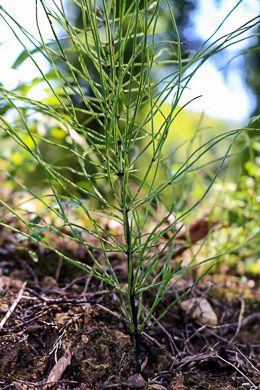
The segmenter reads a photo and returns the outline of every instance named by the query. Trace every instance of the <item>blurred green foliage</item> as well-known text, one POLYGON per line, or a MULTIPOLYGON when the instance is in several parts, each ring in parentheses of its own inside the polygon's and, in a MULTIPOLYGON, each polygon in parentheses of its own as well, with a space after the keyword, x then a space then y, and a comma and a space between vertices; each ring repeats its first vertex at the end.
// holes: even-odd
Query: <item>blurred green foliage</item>
MULTIPOLYGON (((220 254, 224 248, 228 251, 235 247, 238 247, 248 240, 249 240, 245 246, 235 253, 225 255, 220 258, 216 266, 215 271, 220 270, 224 267, 224 271, 237 276, 247 276, 258 279, 260 274, 260 228, 259 224, 260 212, 260 158, 253 156, 251 160, 245 163, 244 169, 241 169, 241 174, 236 181, 219 182, 214 188, 210 201, 215 204, 212 213, 212 218, 221 220, 221 226, 212 236, 207 245, 206 253, 210 256, 214 256, 220 254), (258 233, 258 234, 252 242, 249 238, 258 233)), ((260 151, 260 142, 252 144, 252 150, 260 151)))
MULTIPOLYGON (((260 180, 260 166, 258 154, 260 150, 259 142, 250 141, 244 158, 238 157, 229 172, 223 171, 226 180, 214 186, 212 195, 202 209, 198 208, 197 215, 201 215, 206 211, 211 210, 211 217, 222 221, 224 227, 216 231, 206 246, 209 256, 213 256, 241 245, 249 238, 258 231, 260 206, 259 192, 260 180)), ((229 124, 219 120, 183 110, 170 128, 169 136, 164 149, 165 156, 172 152, 171 159, 160 166, 158 178, 166 178, 177 171, 189 153, 216 134, 228 130, 229 124)), ((31 120, 31 108, 25 105, 21 107, 24 117, 28 119, 29 130, 34 136, 44 161, 52 165, 72 181, 84 189, 89 190, 89 184, 78 171, 78 160, 65 149, 55 147, 55 142, 69 148, 70 142, 62 125, 49 117, 47 121, 42 114, 31 120)), ((7 172, 6 185, 13 191, 21 190, 12 178, 16 178, 37 193, 42 193, 49 185, 42 169, 38 166, 33 157, 3 133, 1 133, 0 168, 3 172, 7 172)), ((177 210, 184 210, 201 197, 216 168, 218 160, 223 154, 225 143, 220 143, 203 158, 193 171, 188 172, 183 179, 174 186, 178 205, 177 210)), ((251 242, 235 254, 226 255, 219 261, 220 267, 223 261, 239 273, 239 269, 251 273, 260 274, 259 237, 258 241, 251 242)), ((192 1, 174 2, 177 19, 183 41, 191 41, 191 30, 186 29, 196 4, 192 1)), ((50 89, 44 83, 44 78, 37 77, 28 84, 21 84, 13 91, 26 98, 36 87, 45 86, 45 96, 41 101, 55 107, 58 102, 50 89)), ((77 109, 77 120, 81 123, 101 132, 98 122, 83 110, 84 105, 77 95, 68 90, 73 103, 77 109)), ((257 65, 259 61, 258 48, 248 52, 252 66, 247 79, 252 88, 258 91, 257 65)), ((7 100, 1 100, 0 105, 0 114, 12 120, 18 128, 23 126, 18 115, 7 100)), ((71 62, 75 67, 79 66, 77 55, 71 48, 67 38, 62 36, 61 45, 68 55, 71 62)), ((164 13, 165 23, 161 23, 161 34, 166 39, 175 40, 174 31, 166 27, 170 22, 169 14, 164 13)), ((161 110, 155 117, 155 125, 158 129, 170 110, 170 104, 164 103, 161 110)), ((166 50, 160 60, 165 61, 165 70, 170 70, 167 64, 171 61, 173 69, 177 54, 166 50)), ((55 57, 55 62, 69 81, 73 83, 66 64, 60 57, 55 57)), ((64 93, 56 84, 54 71, 50 71, 47 78, 53 81, 53 86, 58 96, 64 93)), ((78 139, 81 150, 88 147, 81 134, 76 132, 72 135, 78 139)), ((86 56, 85 61, 92 78, 96 78, 95 69, 86 56)), ((14 69, 21 65, 28 57, 24 51, 14 65, 14 69)), ((22 136, 25 143, 32 147, 32 141, 26 132, 22 136)), ((89 164, 86 169, 93 176, 96 172, 95 165, 89 164)), ((108 193, 101 178, 98 190, 102 193, 108 193)), ((89 86, 80 80, 82 88, 86 94, 90 93, 89 86)), ((143 106, 136 120, 140 122, 147 107, 143 106)), ((237 143, 237 150, 233 150, 233 154, 244 149, 244 143, 237 143)), ((259 128, 259 122, 257 118, 249 124, 253 128, 259 128)), ((90 159, 96 159, 90 147, 86 152, 90 159)), ((136 184, 142 179, 142 171, 136 173, 136 184)), ((185 47, 184 60, 189 57, 190 47, 185 47)), ((85 197, 78 190, 70 189, 78 197, 85 197)), ((145 140, 141 140, 135 145, 143 149, 145 140)), ((80 27, 78 15, 73 16, 75 23, 80 27)), ((151 154, 148 148, 145 158, 149 161, 151 154)), ((171 194, 170 190, 163 201, 167 202, 171 194)), ((131 46, 126 57, 131 55, 131 46)), ((155 71, 153 76, 156 81, 157 75, 155 71)), ((140 70, 136 66, 136 74, 140 70)), ((62 114, 67 115, 58 107, 62 114)), ((187 223, 193 223, 188 218, 187 223)))

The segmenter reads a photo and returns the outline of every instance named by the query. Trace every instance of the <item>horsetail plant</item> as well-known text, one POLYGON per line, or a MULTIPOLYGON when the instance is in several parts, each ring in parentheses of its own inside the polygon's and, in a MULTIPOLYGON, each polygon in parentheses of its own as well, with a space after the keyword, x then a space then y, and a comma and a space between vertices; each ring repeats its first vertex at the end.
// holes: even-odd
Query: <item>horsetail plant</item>
POLYGON ((30 195, 23 204, 12 206, 4 200, 0 200, 2 206, 24 225, 26 230, 6 224, 3 218, 0 224, 45 247, 50 249, 64 259, 111 286, 118 293, 124 313, 136 342, 137 372, 141 371, 140 335, 164 316, 173 305, 189 293, 191 289, 212 266, 218 256, 195 262, 210 233, 206 237, 188 264, 183 265, 181 260, 177 265, 172 260, 176 251, 175 240, 183 222, 208 194, 226 160, 235 141, 244 129, 233 130, 213 137, 190 152, 174 172, 171 167, 176 151, 167 151, 166 142, 169 132, 173 131, 175 119, 188 104, 181 108, 177 106, 189 82, 207 59, 243 39, 245 33, 257 20, 252 20, 230 33, 213 41, 214 35, 189 57, 182 58, 186 44, 181 40, 169 0, 161 1, 72 0, 81 14, 81 27, 76 26, 68 17, 62 0, 50 7, 48 1, 36 0, 36 22, 39 34, 38 40, 18 23, 1 6, 0 11, 1 17, 14 33, 24 50, 13 66, 17 67, 28 57, 38 69, 40 76, 31 84, 44 83, 49 93, 49 99, 35 100, 17 90, 9 91, 0 85, 1 99, 12 113, 12 120, 1 117, 1 129, 17 143, 44 173, 49 189, 47 194, 40 194, 34 186, 25 185, 10 172, 5 174, 30 195), (231 139, 223 156, 214 161, 218 165, 202 196, 190 206, 180 208, 175 188, 182 179, 200 169, 200 162, 212 148, 227 139, 231 139), (155 319, 153 315, 159 303, 168 291, 173 288, 188 270, 208 262, 209 266, 183 294, 179 296, 155 319), (82 263, 55 246, 48 235, 48 231, 82 245, 89 257, 88 264, 82 263), (124 253, 128 267, 128 283, 124 284, 120 281, 108 253, 124 253), (160 12, 163 7, 167 8, 175 40, 164 38, 160 12), (53 40, 48 42, 44 39, 39 20, 39 7, 44 11, 53 35, 53 40), (111 220, 123 228, 124 242, 111 230, 104 227, 101 217, 111 220), (42 122, 64 135, 54 140, 52 136, 38 132, 37 127, 42 122), (39 53, 50 65, 51 71, 45 74, 33 54, 39 53), (144 295, 153 291, 153 303, 143 315, 144 295), (33 215, 24 208, 26 203, 35 201, 41 210, 33 215), (163 104, 171 99, 171 108, 169 114, 164 115, 163 104), (47 150, 57 154, 57 162, 49 161, 47 150), (157 128, 155 119, 160 115, 164 122, 157 128), (71 214, 71 208, 77 208, 80 219, 71 214), (162 66, 166 74, 159 79, 158 75, 162 66), (29 50, 25 42, 26 38, 34 48, 29 50))

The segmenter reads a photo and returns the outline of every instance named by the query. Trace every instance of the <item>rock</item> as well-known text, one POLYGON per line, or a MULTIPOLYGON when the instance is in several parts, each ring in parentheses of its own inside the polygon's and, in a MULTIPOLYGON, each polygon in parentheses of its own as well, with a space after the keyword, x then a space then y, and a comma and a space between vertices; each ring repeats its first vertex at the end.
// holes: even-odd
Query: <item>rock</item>
POLYGON ((11 281, 10 277, 6 276, 3 276, 1 270, 0 271, 0 292, 4 291, 5 289, 9 289, 11 282, 11 281))
POLYGON ((58 288, 58 284, 56 280, 53 277, 49 276, 45 276, 42 282, 42 287, 49 288, 47 287, 54 288, 58 288))
POLYGON ((144 386, 145 386, 146 382, 145 381, 141 375, 142 374, 134 374, 134 375, 129 377, 127 381, 127 385, 128 384, 136 388, 140 388, 144 386))
POLYGON ((23 282, 22 280, 18 279, 11 279, 10 285, 16 289, 19 290, 22 288, 23 282))
POLYGON ((191 298, 187 300, 182 302, 182 306, 185 311, 189 314, 190 314, 192 318, 198 321, 202 324, 207 325, 216 326, 218 322, 216 314, 213 310, 207 299, 203 298, 191 298))

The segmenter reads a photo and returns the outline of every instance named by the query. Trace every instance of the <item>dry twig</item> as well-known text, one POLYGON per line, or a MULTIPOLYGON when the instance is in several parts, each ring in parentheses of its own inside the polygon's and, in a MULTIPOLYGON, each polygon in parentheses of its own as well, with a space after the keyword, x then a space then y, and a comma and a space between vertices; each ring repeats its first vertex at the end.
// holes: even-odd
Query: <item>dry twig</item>
POLYGON ((22 286, 16 298, 9 309, 6 314, 2 320, 0 324, 0 331, 3 328, 6 322, 14 311, 16 307, 21 299, 23 295, 23 293, 25 289, 27 282, 25 281, 22 286))
POLYGON ((227 364, 231 366, 245 378, 253 387, 253 389, 257 389, 257 387, 243 372, 234 364, 220 356, 219 354, 214 351, 214 352, 218 358, 227 364))
POLYGON ((240 330, 242 325, 243 316, 245 309, 245 303, 243 299, 241 299, 241 306, 238 322, 235 334, 234 335, 231 339, 230 342, 231 343, 233 342, 239 333, 240 330))

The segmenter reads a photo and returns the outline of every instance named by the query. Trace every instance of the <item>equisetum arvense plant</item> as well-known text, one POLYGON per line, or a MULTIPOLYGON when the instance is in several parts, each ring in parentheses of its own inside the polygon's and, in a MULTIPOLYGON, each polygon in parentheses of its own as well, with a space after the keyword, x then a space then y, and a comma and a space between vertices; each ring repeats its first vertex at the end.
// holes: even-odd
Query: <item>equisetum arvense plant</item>
POLYGON ((38 101, 17 89, 10 91, 0 86, 1 99, 11 113, 0 120, 1 132, 9 135, 46 177, 48 190, 41 192, 33 185, 26 185, 11 172, 5 172, 8 178, 30 195, 21 204, 12 205, 4 199, 0 201, 4 209, 22 223, 25 228, 6 223, 4 216, 0 223, 14 232, 51 250, 64 259, 104 282, 117 292, 126 318, 136 342, 137 372, 141 370, 140 335, 163 317, 173 305, 189 293, 191 289, 211 267, 216 257, 196 261, 210 233, 205 238, 188 263, 173 262, 176 236, 185 220, 207 196, 227 158, 236 139, 245 129, 232 130, 215 136, 193 148, 189 148, 176 169, 171 169, 178 148, 170 149, 166 144, 169 133, 175 131, 174 120, 190 102, 179 108, 179 102, 192 78, 207 59, 243 39, 245 34, 257 21, 252 20, 222 37, 214 38, 220 28, 196 51, 180 38, 170 1, 72 0, 80 13, 80 28, 71 21, 62 1, 36 1, 36 22, 39 34, 38 40, 18 23, 1 6, 0 15, 24 48, 14 67, 18 66, 28 57, 39 70, 39 76, 31 85, 44 84, 49 97, 38 101), (222 142, 230 140, 223 154, 214 160, 215 169, 201 196, 186 207, 180 205, 176 189, 181 181, 198 171, 205 155, 222 142), (208 266, 188 289, 173 301, 155 318, 155 310, 162 299, 189 270, 208 262, 208 266), (54 244, 53 235, 58 235, 84 247, 89 259, 86 264, 67 254, 54 244), (128 280, 125 284, 120 280, 111 260, 118 252, 124 255, 128 268, 128 280), (44 11, 53 36, 51 41, 45 41, 39 20, 39 14, 44 11), (112 221, 123 230, 124 241, 114 230, 104 227, 104 220, 112 221), (166 9, 171 28, 171 34, 164 33, 161 12, 166 9), (51 70, 44 73, 39 61, 39 54, 49 63, 51 70), (144 297, 149 293, 153 298, 152 306, 144 308, 144 297), (49 160, 47 150, 60 157, 55 163, 49 160), (26 206, 32 202, 38 207, 30 212, 26 206), (170 101, 170 110, 166 115, 163 106, 170 101), (49 136, 54 127, 60 137, 49 136), (45 128, 45 134, 37 130, 42 123, 45 128), (158 115, 162 119, 157 127, 158 115))

